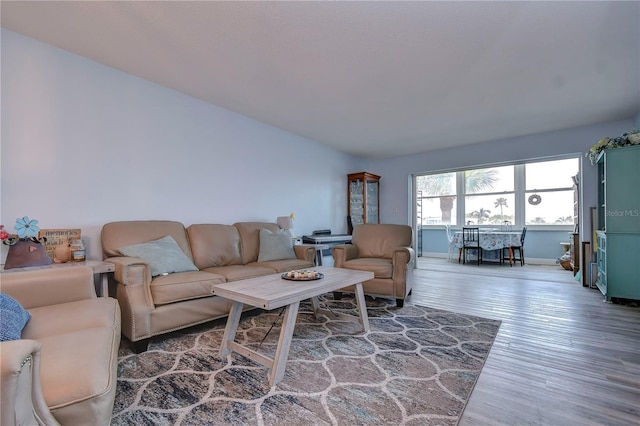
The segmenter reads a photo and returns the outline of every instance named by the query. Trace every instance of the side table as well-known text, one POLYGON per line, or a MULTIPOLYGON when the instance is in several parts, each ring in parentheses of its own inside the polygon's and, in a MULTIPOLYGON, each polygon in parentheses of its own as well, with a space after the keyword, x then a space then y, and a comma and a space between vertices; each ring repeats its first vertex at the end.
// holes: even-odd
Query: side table
POLYGON ((322 251, 333 247, 340 244, 350 244, 353 236, 344 234, 332 235, 334 234, 316 234, 312 235, 303 235, 302 240, 303 244, 312 244, 316 246, 316 266, 322 266, 322 251))
POLYGON ((70 268, 82 266, 88 266, 92 268, 94 275, 97 274, 100 276, 100 285, 98 297, 108 297, 108 273, 115 271, 115 265, 112 263, 94 260, 85 260, 87 261, 79 262, 53 263, 49 265, 18 268, 14 268, 6 270, 4 269, 4 265, 2 265, 1 273, 18 273, 24 271, 54 268, 70 268))
POLYGON ((314 247, 316 251, 315 262, 316 266, 322 266, 323 264, 322 257, 323 259, 322 252, 324 250, 326 250, 330 248, 330 246, 326 244, 314 244, 314 247))

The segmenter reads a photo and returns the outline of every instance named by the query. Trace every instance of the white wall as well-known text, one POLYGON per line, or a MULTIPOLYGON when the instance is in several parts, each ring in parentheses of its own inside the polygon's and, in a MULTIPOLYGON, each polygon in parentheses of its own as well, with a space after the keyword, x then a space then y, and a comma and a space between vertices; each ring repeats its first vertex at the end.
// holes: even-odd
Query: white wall
MULTIPOLYGON (((582 218, 589 218, 589 206, 596 206, 596 169, 584 155, 590 147, 606 136, 615 137, 634 128, 634 119, 626 120, 522 137, 489 142, 428 152, 418 155, 406 156, 370 162, 367 170, 382 177, 380 186, 381 196, 381 220, 386 223, 411 223, 410 198, 408 183, 412 174, 477 166, 574 153, 579 153, 581 157, 582 184, 582 218)), ((583 220, 580 226, 582 239, 590 242, 589 220, 583 220)))
MULTIPOLYGON (((104 222, 140 219, 167 219, 190 223, 229 223, 246 220, 275 221, 275 217, 296 211, 296 234, 310 233, 313 229, 330 228, 337 233, 346 231, 346 174, 365 170, 381 175, 381 220, 386 223, 410 223, 409 180, 411 174, 585 151, 604 136, 616 136, 635 127, 640 117, 623 121, 442 150, 385 160, 365 161, 229 111, 12 32, 1 29, 1 165, 0 222, 11 230, 17 217, 27 216, 38 219, 42 228, 81 227, 90 258, 100 258, 99 233, 104 222)), ((595 205, 595 169, 583 156, 584 208, 595 205)))
MULTIPOLYGON (((337 232, 346 232, 346 174, 363 169, 361 160, 314 142, 59 49, 2 29, 1 38, 1 192, 0 221, 11 232, 16 218, 24 216, 38 219, 42 228, 81 228, 90 258, 101 258, 99 234, 103 224, 111 221, 145 219, 164 219, 180 221, 187 225, 194 223, 231 223, 251 220, 275 222, 276 217, 295 212, 295 232, 300 235, 322 228, 330 228, 337 232)), ((2 259, 7 255, 3 246, 2 259)))

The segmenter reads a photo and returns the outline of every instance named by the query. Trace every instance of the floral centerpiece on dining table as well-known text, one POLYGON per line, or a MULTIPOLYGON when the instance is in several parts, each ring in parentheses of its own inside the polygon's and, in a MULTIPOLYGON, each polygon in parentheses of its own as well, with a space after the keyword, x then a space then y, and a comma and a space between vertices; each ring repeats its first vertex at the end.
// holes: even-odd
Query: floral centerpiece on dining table
POLYGON ((592 146, 586 154, 592 165, 595 165, 597 159, 602 151, 606 149, 616 148, 635 145, 640 145, 640 130, 633 130, 633 131, 626 133, 614 138, 606 137, 602 139, 592 146))

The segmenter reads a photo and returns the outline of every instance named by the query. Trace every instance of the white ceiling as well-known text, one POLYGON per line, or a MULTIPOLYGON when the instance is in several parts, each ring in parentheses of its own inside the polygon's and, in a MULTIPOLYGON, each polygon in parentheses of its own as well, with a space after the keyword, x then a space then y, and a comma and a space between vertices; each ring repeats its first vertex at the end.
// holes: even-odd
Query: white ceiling
POLYGON ((218 2, 210 1, 120 2, 98 1, 1 1, 1 21, 3 27, 344 151, 367 158, 386 158, 448 147, 630 118, 640 111, 640 2, 218 2))

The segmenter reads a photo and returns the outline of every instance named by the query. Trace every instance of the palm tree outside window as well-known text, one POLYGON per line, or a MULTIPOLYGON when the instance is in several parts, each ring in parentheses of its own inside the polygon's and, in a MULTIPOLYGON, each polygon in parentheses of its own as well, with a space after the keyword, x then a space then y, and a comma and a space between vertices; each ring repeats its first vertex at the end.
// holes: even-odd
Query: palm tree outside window
POLYGON ((580 160, 576 157, 539 161, 521 164, 506 165, 415 176, 416 193, 421 195, 420 203, 421 209, 420 225, 441 225, 448 224, 453 226, 472 225, 491 227, 506 224, 521 227, 527 225, 573 225, 573 212, 572 177, 578 172, 580 160), (527 201, 533 197, 536 204, 527 201))

